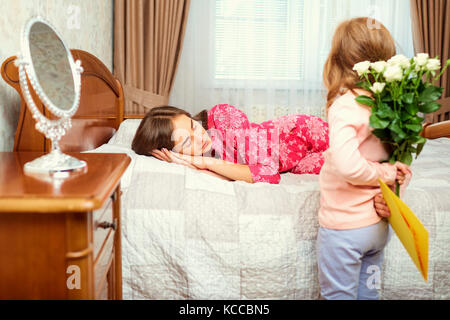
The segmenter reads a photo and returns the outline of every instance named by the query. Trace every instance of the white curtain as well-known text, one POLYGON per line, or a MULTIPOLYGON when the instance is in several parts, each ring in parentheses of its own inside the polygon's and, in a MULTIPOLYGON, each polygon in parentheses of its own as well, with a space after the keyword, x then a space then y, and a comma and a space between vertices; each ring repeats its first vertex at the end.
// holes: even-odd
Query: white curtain
POLYGON ((175 83, 171 95, 170 104, 184 109, 194 114, 204 109, 209 109, 218 104, 231 104, 244 111, 252 122, 260 122, 288 114, 311 114, 325 118, 325 98, 326 94, 322 81, 323 66, 330 49, 332 36, 337 25, 345 19, 360 16, 369 16, 381 21, 392 33, 397 43, 397 52, 410 56, 414 54, 411 26, 409 0, 192 0, 182 54, 175 83))

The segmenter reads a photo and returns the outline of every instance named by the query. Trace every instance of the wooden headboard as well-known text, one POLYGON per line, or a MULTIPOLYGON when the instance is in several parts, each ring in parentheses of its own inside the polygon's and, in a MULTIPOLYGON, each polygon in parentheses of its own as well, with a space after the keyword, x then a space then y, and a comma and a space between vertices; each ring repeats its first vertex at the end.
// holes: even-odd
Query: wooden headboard
POLYGON ((435 139, 439 138, 444 137, 450 138, 450 97, 439 101, 442 106, 439 111, 428 116, 427 117, 425 127, 423 132, 423 136, 429 139, 435 139))
MULTIPOLYGON (((81 60, 84 71, 81 77, 81 96, 79 109, 72 119, 72 127, 60 142, 61 150, 67 152, 79 152, 93 149, 107 142, 115 132, 124 118, 123 112, 124 108, 124 96, 121 84, 101 61, 90 53, 79 50, 71 50, 74 60, 81 60)), ((52 143, 42 134, 35 129, 35 121, 26 105, 19 81, 18 69, 14 63, 15 57, 10 57, 3 62, 1 69, 2 78, 19 93, 21 99, 20 114, 14 142, 14 151, 37 151, 50 152, 52 143)), ((41 112, 48 117, 52 116, 39 99, 31 86, 30 87, 33 99, 41 112)))

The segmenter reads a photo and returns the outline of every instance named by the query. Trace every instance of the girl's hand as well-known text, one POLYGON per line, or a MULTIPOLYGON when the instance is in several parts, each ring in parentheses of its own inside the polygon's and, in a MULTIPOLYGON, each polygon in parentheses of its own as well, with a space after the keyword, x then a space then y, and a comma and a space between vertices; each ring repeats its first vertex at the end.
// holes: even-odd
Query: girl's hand
MULTIPOLYGON (((375 196, 374 201, 374 206, 378 215, 382 217, 387 218, 391 215, 389 208, 386 203, 381 192, 375 196)), ((405 183, 406 179, 412 175, 411 171, 410 166, 400 162, 396 162, 395 165, 397 169, 397 173, 396 180, 401 185, 405 183)), ((394 193, 395 191, 395 186, 389 186, 394 193)))
POLYGON ((386 218, 390 217, 390 212, 389 208, 386 203, 382 195, 382 193, 380 193, 376 195, 374 199, 374 206, 378 215, 384 218, 386 218))
POLYGON ((397 174, 396 179, 401 186, 404 183, 407 176, 412 174, 409 166, 405 164, 400 162, 397 162, 394 164, 397 168, 397 174))
POLYGON ((163 147, 162 151, 158 150, 157 149, 153 150, 151 154, 156 158, 162 161, 164 161, 170 163, 174 163, 183 165, 189 167, 193 169, 197 169, 197 168, 188 162, 178 158, 174 156, 171 152, 164 148, 163 147))

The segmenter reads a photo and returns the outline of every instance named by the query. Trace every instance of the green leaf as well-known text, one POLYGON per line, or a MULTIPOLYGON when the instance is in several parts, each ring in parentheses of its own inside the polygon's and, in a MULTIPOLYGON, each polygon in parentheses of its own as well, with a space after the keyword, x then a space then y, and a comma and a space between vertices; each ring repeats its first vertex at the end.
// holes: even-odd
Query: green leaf
POLYGON ((405 127, 410 130, 416 133, 420 133, 422 130, 422 125, 418 124, 405 124, 405 127))
POLYGON ((402 122, 405 122, 411 119, 412 119, 413 116, 410 114, 406 112, 401 112, 400 120, 401 118, 402 122))
POLYGON ((395 118, 395 113, 386 103, 382 103, 379 107, 377 112, 376 113, 378 117, 387 119, 392 120, 395 118))
POLYGON ((398 120, 394 120, 389 126, 389 129, 393 132, 401 139, 405 139, 407 136, 405 132, 401 128, 398 120))
POLYGON ((443 91, 443 88, 437 87, 432 85, 425 88, 425 89, 419 96, 419 101, 422 102, 430 102, 438 100, 442 95, 443 91))
POLYGON ((390 156, 389 162, 392 164, 395 164, 397 161, 397 156, 395 152, 390 156))
POLYGON ((419 110, 419 106, 416 104, 406 104, 405 107, 406 111, 410 114, 414 116, 415 115, 417 114, 419 110))
POLYGON ((381 119, 374 114, 373 113, 370 117, 370 126, 375 129, 384 129, 388 127, 390 123, 390 121, 381 119))
POLYGON ((408 139, 408 141, 412 144, 422 144, 426 142, 426 139, 424 137, 417 135, 415 136, 413 136, 408 139))
POLYGON ((412 117, 408 122, 408 123, 413 124, 421 124, 423 123, 425 119, 423 117, 415 116, 416 117, 412 117))
POLYGON ((414 101, 414 93, 412 92, 408 93, 407 93, 402 96, 403 101, 407 104, 412 104, 414 101))
POLYGON ((401 136, 400 136, 394 132, 390 133, 392 134, 393 141, 397 144, 401 144, 404 140, 405 139, 401 136))
POLYGON ((417 160, 417 158, 421 153, 426 143, 426 139, 424 137, 425 141, 423 143, 419 143, 417 146, 416 158, 417 160))
POLYGON ((372 107, 371 110, 371 114, 376 114, 378 111, 378 106, 376 105, 372 107))
POLYGON ((376 129, 371 132, 382 141, 387 139, 390 138, 390 134, 389 130, 383 129, 376 129))
POLYGON ((364 105, 371 106, 371 107, 375 106, 375 103, 373 99, 367 96, 361 95, 363 96, 358 96, 356 99, 357 102, 364 105))
POLYGON ((382 99, 383 102, 392 102, 393 100, 391 95, 390 94, 386 94, 382 99))
POLYGON ((420 106, 419 107, 419 111, 427 114, 435 112, 441 108, 441 106, 439 103, 435 102, 429 102, 424 104, 420 106))
POLYGON ((408 165, 412 165, 411 164, 413 160, 413 158, 411 152, 407 151, 403 153, 399 160, 401 162, 408 165))
POLYGON ((359 82, 355 85, 358 87, 364 89, 368 91, 370 91, 370 89, 371 85, 365 81, 360 81, 362 82, 359 82))

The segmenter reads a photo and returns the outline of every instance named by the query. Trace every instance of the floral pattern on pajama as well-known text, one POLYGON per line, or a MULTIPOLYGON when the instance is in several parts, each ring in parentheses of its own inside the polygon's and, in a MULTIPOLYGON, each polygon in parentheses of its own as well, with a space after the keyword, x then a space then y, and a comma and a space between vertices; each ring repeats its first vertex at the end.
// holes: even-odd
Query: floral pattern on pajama
POLYGON ((212 149, 221 159, 232 162, 245 164, 249 166, 254 182, 265 182, 273 184, 278 184, 281 178, 280 173, 289 172, 300 174, 319 174, 324 162, 323 153, 329 146, 329 131, 328 124, 318 117, 306 115, 290 115, 267 121, 260 124, 251 123, 243 112, 231 105, 221 104, 214 107, 208 111, 208 132, 212 140, 212 149))

